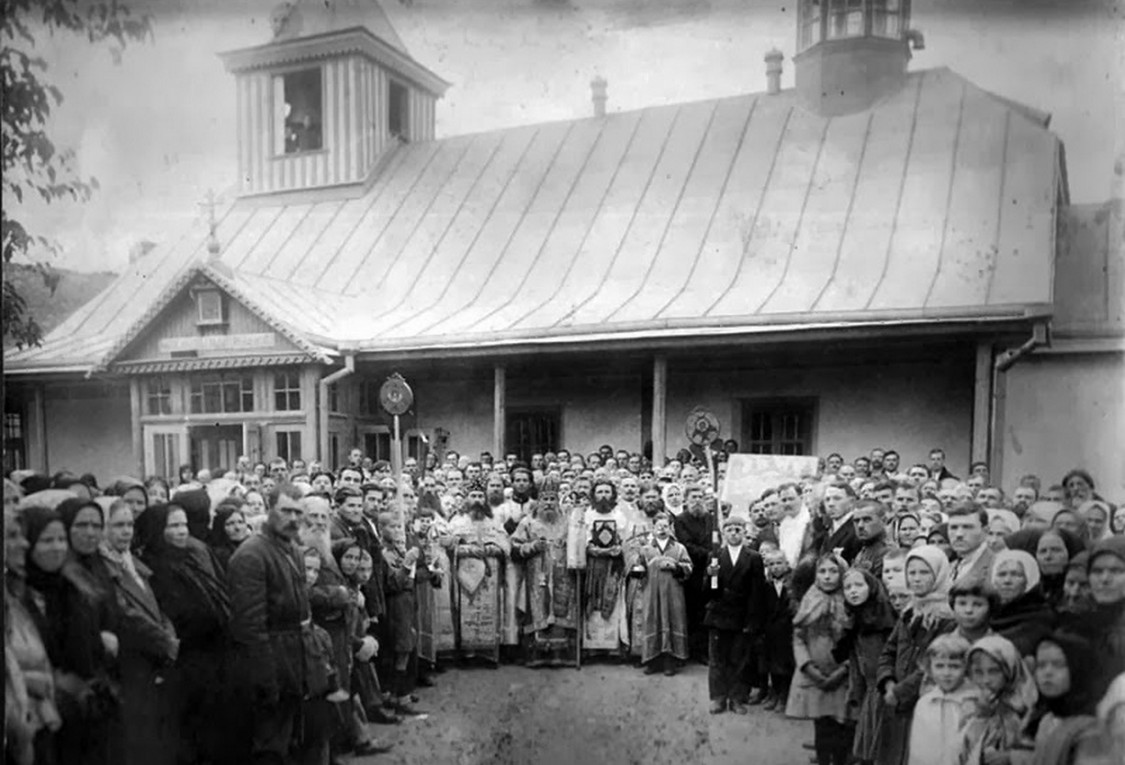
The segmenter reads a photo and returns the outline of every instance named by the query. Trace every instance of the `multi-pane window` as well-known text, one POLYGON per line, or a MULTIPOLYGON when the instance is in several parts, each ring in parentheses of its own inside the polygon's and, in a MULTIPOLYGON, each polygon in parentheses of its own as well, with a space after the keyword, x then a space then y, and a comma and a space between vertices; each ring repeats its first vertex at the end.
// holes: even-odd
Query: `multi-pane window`
POLYGON ((301 451, 301 431, 276 431, 276 456, 286 460, 291 463, 293 460, 302 458, 301 451))
POLYGON ((146 410, 148 415, 166 415, 172 413, 172 405, 171 386, 169 380, 163 377, 154 377, 147 380, 145 384, 146 390, 146 410))
POLYGON ((376 432, 369 432, 364 434, 364 450, 366 455, 374 460, 390 460, 392 439, 389 431, 378 431, 376 432))
POLYGON ((746 402, 743 411, 743 441, 750 454, 801 455, 812 455, 812 438, 815 403, 807 400, 792 401, 746 402))
POLYGON ((279 411, 292 411, 301 409, 300 374, 294 371, 275 373, 274 380, 275 409, 279 411))
POLYGON ((6 472, 27 468, 26 453, 26 442, 25 438, 23 416, 21 412, 5 411, 4 416, 4 468, 6 472))
POLYGON ((252 375, 223 375, 221 376, 197 377, 191 381, 190 406, 192 414, 207 413, 233 413, 255 411, 252 375))
POLYGON ((529 462, 532 454, 558 450, 559 445, 560 423, 560 413, 556 410, 532 410, 521 412, 508 412, 506 424, 506 452, 517 454, 524 462, 529 462))

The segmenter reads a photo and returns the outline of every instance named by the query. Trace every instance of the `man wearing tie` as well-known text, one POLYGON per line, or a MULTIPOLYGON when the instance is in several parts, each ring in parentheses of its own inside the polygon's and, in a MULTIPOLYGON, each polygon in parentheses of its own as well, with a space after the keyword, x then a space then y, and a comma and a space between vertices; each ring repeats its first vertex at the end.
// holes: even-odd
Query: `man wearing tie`
MULTIPOLYGON (((745 680, 745 666, 749 653, 749 648, 762 631, 766 612, 764 604, 767 584, 761 555, 743 544, 746 520, 732 515, 723 521, 724 543, 720 550, 717 564, 708 565, 707 575, 718 579, 717 589, 710 589, 711 598, 706 607, 704 623, 709 629, 709 684, 710 713, 717 714, 729 709, 738 714, 746 714, 748 690, 745 680)), ((708 580, 704 585, 710 588, 711 584, 708 580)))
POLYGON ((955 506, 949 511, 948 526, 950 545, 956 555, 952 574, 954 586, 970 584, 974 582, 988 582, 993 556, 993 552, 986 543, 987 539, 988 517, 986 509, 975 503, 967 502, 955 506))

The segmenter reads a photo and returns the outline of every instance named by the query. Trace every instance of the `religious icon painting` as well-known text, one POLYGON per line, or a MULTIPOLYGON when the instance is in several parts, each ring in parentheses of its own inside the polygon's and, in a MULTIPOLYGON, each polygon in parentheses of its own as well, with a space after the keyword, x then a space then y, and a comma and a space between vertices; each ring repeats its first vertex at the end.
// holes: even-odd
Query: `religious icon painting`
POLYGON ((616 544, 617 539, 616 520, 595 520, 592 525, 592 540, 595 545, 602 548, 609 548, 616 544))

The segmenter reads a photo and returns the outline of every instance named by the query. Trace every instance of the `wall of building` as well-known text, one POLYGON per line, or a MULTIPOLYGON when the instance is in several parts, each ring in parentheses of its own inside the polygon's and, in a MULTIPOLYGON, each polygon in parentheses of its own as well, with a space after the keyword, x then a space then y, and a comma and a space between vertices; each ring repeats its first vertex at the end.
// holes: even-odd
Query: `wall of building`
POLYGON ((91 472, 104 484, 114 476, 131 474, 137 468, 132 446, 130 399, 127 385, 107 389, 96 384, 76 384, 68 386, 47 386, 44 400, 48 471, 52 473, 65 470, 80 474, 91 472))
POLYGON ((1125 355, 1119 351, 1093 354, 1034 354, 1022 360, 1007 373, 1003 442, 1003 473, 1005 489, 1011 488, 1021 475, 1031 473, 1040 476, 1045 487, 1058 482, 1070 468, 1081 467, 1091 472, 1102 495, 1114 502, 1125 500, 1125 460, 1121 455, 1122 434, 1125 430, 1125 355))

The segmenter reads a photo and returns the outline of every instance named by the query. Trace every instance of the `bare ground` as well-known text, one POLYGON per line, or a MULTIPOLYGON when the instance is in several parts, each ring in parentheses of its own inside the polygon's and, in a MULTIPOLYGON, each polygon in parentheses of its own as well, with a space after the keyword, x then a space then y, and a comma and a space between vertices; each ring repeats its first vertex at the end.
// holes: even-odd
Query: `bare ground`
POLYGON ((645 676, 635 667, 593 663, 578 671, 571 669, 528 669, 520 667, 453 669, 437 676, 437 688, 420 689, 418 706, 429 714, 423 718, 409 719, 397 726, 373 726, 372 733, 396 745, 390 754, 355 759, 355 763, 425 763, 429 765, 523 765, 568 765, 572 763, 618 765, 674 763, 808 765, 810 753, 800 746, 812 738, 812 723, 787 719, 779 713, 752 707, 749 716, 707 714, 706 668, 693 664, 671 679, 662 675, 645 676))

